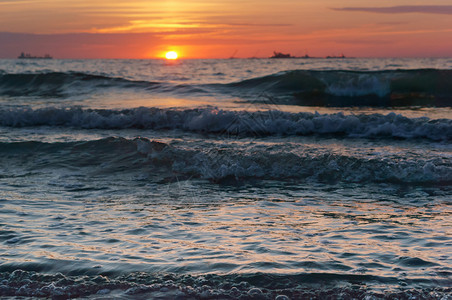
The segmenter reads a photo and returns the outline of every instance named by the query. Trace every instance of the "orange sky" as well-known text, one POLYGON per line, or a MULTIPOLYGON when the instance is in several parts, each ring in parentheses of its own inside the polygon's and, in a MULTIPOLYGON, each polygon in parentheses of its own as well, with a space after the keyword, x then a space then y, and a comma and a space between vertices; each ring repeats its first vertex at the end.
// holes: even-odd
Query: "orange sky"
POLYGON ((196 0, 190 1, 176 0, 158 1, 128 0, 98 0, 94 1, 80 0, 0 0, 0 57, 13 58, 23 51, 39 55, 49 53, 58 58, 162 58, 167 50, 176 50, 182 58, 228 58, 234 53, 236 57, 268 57, 275 50, 299 56, 306 54, 320 56, 344 54, 359 57, 404 56, 409 57, 452 56, 452 6, 450 0, 419 1, 415 0, 381 0, 377 1, 345 0, 341 1, 333 0, 196 0))

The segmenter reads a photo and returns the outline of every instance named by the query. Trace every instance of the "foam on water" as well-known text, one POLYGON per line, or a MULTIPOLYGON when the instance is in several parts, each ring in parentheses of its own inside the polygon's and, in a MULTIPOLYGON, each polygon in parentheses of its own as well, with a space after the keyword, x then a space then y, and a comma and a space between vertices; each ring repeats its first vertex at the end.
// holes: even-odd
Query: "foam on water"
POLYGON ((0 297, 84 298, 241 299, 396 299, 447 299, 451 293, 450 233, 450 199, 452 182, 451 123, 452 76, 450 59, 293 59, 283 60, 252 59, 246 60, 180 60, 172 63, 156 60, 0 60, 0 281, 0 297))
POLYGON ((392 113, 385 115, 378 114, 366 115, 323 114, 315 113, 293 113, 277 111, 229 111, 212 108, 191 109, 187 110, 147 108, 144 107, 124 110, 65 108, 48 107, 40 109, 20 108, 0 110, 0 125, 15 127, 40 126, 61 126, 91 129, 120 129, 135 128, 160 130, 177 129, 194 132, 259 136, 264 135, 334 135, 348 137, 372 138, 377 137, 404 139, 417 139, 421 138, 437 141, 452 139, 452 121, 448 119, 431 120, 425 117, 421 118, 410 118, 392 113))
POLYGON ((389 290, 377 292, 368 290, 363 282, 370 281, 388 281, 377 277, 365 276, 347 276, 354 284, 348 284, 338 287, 332 287, 334 281, 340 281, 340 276, 325 274, 302 274, 294 276, 285 276, 269 274, 259 274, 220 276, 216 275, 198 276, 179 276, 174 274, 156 275, 141 273, 133 273, 126 276, 83 276, 79 277, 60 274, 52 275, 43 275, 35 272, 15 271, 11 273, 0 273, 0 296, 43 297, 56 299, 77 298, 81 297, 99 299, 114 297, 124 299, 148 298, 169 299, 274 299, 278 300, 307 298, 322 299, 339 297, 343 299, 418 299, 447 299, 447 295, 452 292, 452 289, 439 287, 430 289, 420 289, 406 288, 389 290), (323 284, 322 288, 314 287, 323 284))

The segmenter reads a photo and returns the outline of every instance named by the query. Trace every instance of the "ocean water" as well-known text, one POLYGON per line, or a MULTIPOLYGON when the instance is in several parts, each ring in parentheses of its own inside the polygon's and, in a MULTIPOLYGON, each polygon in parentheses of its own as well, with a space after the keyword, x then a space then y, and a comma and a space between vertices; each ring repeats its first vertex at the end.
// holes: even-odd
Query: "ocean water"
POLYGON ((0 60, 0 297, 40 297, 58 299, 310 299, 450 299, 452 289, 452 59, 240 59, 218 60, 21 60, 0 60))

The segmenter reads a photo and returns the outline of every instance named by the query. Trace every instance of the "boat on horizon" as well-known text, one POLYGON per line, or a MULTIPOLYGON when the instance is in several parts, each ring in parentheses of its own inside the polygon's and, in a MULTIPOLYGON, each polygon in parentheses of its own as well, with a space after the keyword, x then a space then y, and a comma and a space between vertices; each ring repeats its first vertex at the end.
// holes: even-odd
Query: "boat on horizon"
POLYGON ((339 55, 341 56, 326 56, 327 59, 333 59, 342 58, 342 59, 347 57, 343 54, 339 55))
POLYGON ((34 56, 28 53, 26 53, 22 52, 18 58, 19 59, 53 59, 53 57, 48 54, 46 54, 43 56, 34 56))
POLYGON ((279 52, 274 51, 273 53, 275 54, 269 58, 294 58, 294 57, 290 55, 292 54, 287 54, 279 52))
POLYGON ((311 58, 308 54, 304 54, 306 55, 300 57, 294 56, 290 55, 292 54, 287 54, 279 52, 273 51, 274 55, 268 58, 311 58))

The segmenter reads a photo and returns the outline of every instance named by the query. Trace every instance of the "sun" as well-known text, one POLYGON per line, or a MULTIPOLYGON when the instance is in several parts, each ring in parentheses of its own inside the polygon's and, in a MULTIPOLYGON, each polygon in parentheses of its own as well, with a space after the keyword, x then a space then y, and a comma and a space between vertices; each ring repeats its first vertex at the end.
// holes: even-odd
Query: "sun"
POLYGON ((174 51, 170 51, 165 54, 166 59, 173 60, 178 58, 178 56, 177 52, 174 51))

